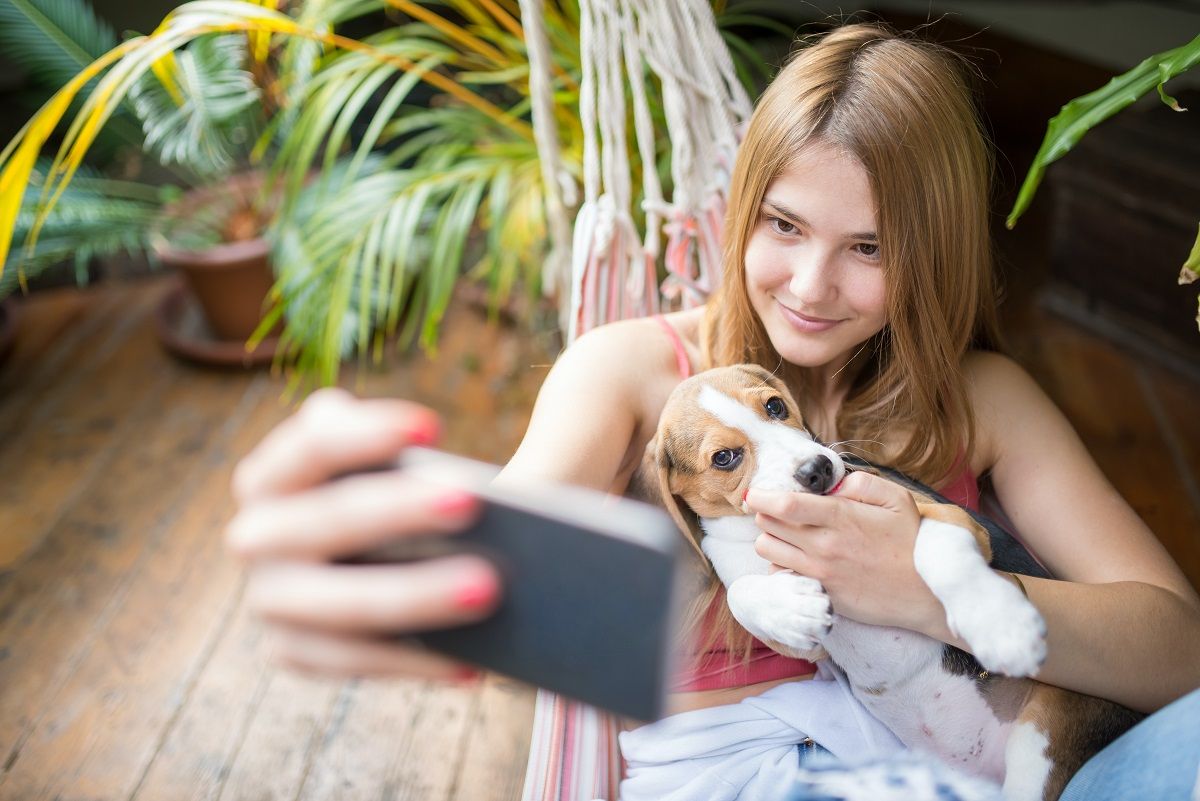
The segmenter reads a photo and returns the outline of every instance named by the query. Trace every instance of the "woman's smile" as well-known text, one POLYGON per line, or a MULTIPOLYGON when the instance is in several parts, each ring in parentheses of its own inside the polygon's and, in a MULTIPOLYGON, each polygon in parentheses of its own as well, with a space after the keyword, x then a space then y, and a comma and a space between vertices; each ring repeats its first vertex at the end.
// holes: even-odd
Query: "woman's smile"
POLYGON ((799 331, 806 333, 820 333, 829 330, 840 323, 843 319, 828 319, 805 314, 791 308, 777 299, 778 305, 784 318, 799 331))

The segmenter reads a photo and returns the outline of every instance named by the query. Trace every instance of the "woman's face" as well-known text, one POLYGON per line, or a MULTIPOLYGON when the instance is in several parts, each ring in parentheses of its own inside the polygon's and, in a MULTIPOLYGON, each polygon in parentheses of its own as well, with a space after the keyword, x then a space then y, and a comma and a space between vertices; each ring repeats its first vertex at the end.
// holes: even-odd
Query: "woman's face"
POLYGON ((784 359, 801 367, 843 366, 862 344, 886 324, 885 288, 875 220, 875 205, 865 170, 856 158, 837 148, 822 144, 808 147, 792 167, 768 186, 749 239, 745 256, 746 282, 751 304, 762 321, 772 344, 784 359))

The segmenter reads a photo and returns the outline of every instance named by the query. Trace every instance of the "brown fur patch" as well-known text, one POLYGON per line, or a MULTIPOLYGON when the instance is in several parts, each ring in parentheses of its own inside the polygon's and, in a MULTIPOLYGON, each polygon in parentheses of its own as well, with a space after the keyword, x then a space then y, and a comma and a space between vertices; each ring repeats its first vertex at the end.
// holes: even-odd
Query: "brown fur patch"
POLYGON ((1018 719, 1021 722, 1031 721, 1048 739, 1047 755, 1054 764, 1045 789, 1044 801, 1055 801, 1073 776, 1085 762, 1142 719, 1145 716, 1109 701, 1034 681, 1029 700, 1018 719))

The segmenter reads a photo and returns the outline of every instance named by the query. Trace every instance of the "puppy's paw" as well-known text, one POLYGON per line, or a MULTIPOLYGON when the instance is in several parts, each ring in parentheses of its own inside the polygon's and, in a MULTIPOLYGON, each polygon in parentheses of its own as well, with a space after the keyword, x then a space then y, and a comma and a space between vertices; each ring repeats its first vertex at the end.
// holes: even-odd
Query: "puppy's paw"
POLYGON ((818 581, 790 572, 779 572, 769 575, 750 575, 739 578, 728 587, 727 599, 735 619, 760 640, 779 644, 794 652, 812 651, 833 623, 829 598, 818 581))
POLYGON ((965 641, 980 664, 987 670, 1014 677, 1033 676, 1046 657, 1045 623, 1040 613, 1013 583, 989 571, 993 580, 979 581, 973 598, 946 611, 948 626, 965 641))

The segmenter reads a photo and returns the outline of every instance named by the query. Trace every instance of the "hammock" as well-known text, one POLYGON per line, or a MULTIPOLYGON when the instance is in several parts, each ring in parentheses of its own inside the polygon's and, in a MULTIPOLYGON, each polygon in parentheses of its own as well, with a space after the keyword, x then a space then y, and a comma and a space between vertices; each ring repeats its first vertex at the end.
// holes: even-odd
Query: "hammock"
MULTIPOLYGON (((666 304, 689 309, 702 303, 720 280, 720 240, 726 196, 741 125, 750 117, 751 103, 741 86, 707 0, 580 0, 580 42, 582 69, 579 111, 584 133, 584 195, 572 229, 567 215, 575 185, 562 167, 551 89, 550 58, 539 0, 519 0, 529 60, 533 119, 547 201, 551 246, 543 284, 559 292, 561 321, 568 343, 595 326, 620 319, 657 314, 666 304), (671 148, 672 199, 664 199, 656 166, 655 145, 662 132, 655 131, 646 92, 646 68, 658 78, 671 148), (626 86, 629 90, 637 155, 641 163, 644 233, 636 231, 627 128, 626 86), (660 288, 657 278, 660 254, 668 276, 660 288)), ((611 714, 539 689, 522 801, 580 801, 615 798, 622 772, 617 740, 619 721, 611 714)))

